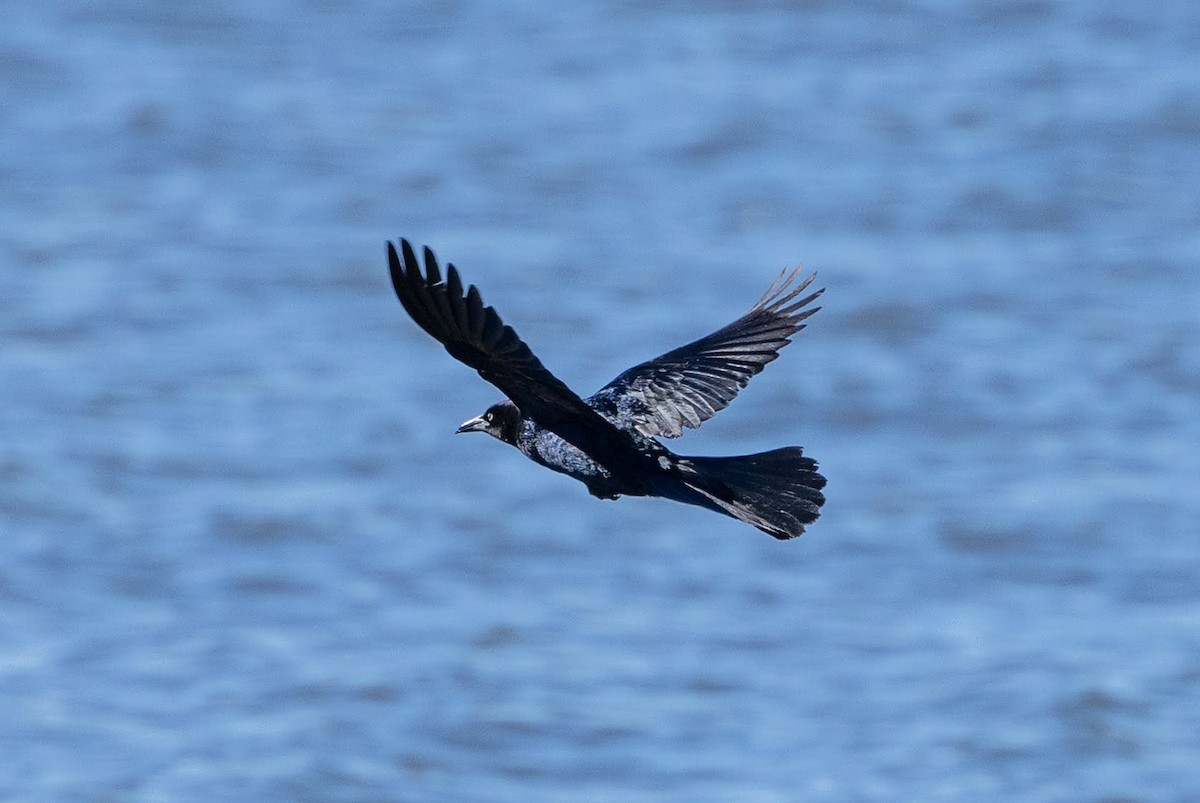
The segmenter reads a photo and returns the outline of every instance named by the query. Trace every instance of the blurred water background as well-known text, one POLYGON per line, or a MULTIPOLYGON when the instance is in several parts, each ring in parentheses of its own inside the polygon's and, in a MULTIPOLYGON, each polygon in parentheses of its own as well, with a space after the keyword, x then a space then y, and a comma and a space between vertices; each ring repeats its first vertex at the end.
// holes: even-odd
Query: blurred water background
POLYGON ((1200 799, 1200 16, 1194 1, 690 3, 76 2, 3 3, 0 75, 0 799, 40 801, 870 801, 1179 801, 1200 799), (752 303, 780 269, 803 261, 829 290, 810 326, 728 411, 671 446, 685 453, 735 453, 802 443, 830 479, 824 517, 800 540, 781 544, 736 521, 659 500, 602 501, 484 436, 454 437, 452 429, 499 397, 407 320, 386 282, 384 241, 404 235, 456 263, 560 377, 587 394, 630 365, 725 324, 752 303))

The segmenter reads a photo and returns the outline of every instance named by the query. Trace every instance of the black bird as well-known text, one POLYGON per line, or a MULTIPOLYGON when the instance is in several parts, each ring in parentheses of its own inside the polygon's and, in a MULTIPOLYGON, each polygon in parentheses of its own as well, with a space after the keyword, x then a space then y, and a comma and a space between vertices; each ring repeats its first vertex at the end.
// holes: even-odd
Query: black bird
POLYGON ((391 279, 400 302, 417 324, 443 345, 452 356, 471 367, 509 397, 461 425, 457 432, 485 432, 516 447, 531 460, 582 481, 594 497, 613 500, 622 495, 662 497, 703 507, 739 519, 781 540, 796 537, 819 516, 826 479, 817 472, 817 463, 796 446, 734 457, 693 457, 676 455, 655 439, 679 437, 685 427, 696 427, 723 408, 779 351, 820 307, 806 308, 823 289, 796 300, 816 274, 795 285, 799 270, 782 274, 746 314, 716 332, 625 371, 590 397, 583 400, 547 369, 491 306, 485 306, 475 285, 464 288, 454 264, 447 264, 444 280, 433 251, 424 248, 424 272, 410 243, 402 238, 399 250, 387 243, 391 279))

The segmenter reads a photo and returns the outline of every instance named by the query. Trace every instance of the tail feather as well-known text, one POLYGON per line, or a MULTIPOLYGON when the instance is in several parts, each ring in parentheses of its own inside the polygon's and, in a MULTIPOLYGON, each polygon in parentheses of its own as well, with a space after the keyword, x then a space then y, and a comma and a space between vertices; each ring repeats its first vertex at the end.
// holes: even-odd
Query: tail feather
POLYGON ((802 534, 806 525, 815 521, 825 500, 821 491, 827 480, 818 473, 816 460, 804 456, 801 447, 786 447, 756 454, 730 457, 679 457, 679 475, 690 489, 698 493, 703 500, 690 500, 750 524, 778 539, 794 538, 802 534))

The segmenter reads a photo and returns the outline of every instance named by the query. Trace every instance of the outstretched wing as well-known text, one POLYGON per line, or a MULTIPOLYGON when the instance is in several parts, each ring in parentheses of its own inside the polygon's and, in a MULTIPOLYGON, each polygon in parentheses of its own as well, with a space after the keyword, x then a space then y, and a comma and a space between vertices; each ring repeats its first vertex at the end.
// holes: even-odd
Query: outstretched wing
POLYGON ((599 461, 641 456, 629 435, 609 423, 544 366, 510 326, 505 325, 492 306, 485 306, 474 284, 465 291, 455 266, 448 263, 445 280, 441 276, 435 255, 428 247, 424 248, 424 275, 411 244, 401 239, 402 260, 392 243, 388 243, 389 268, 394 289, 403 307, 420 327, 443 345, 452 356, 471 367, 506 394, 522 413, 599 461))
POLYGON ((815 278, 815 273, 795 286, 799 272, 799 267, 790 273, 782 272, 760 301, 739 319, 709 335, 627 370, 587 400, 590 404, 619 426, 632 428, 649 437, 678 437, 685 427, 696 427, 729 404, 750 379, 778 356, 779 350, 790 342, 790 337, 804 327, 803 321, 821 308, 804 308, 822 294, 823 288, 796 300, 815 278))

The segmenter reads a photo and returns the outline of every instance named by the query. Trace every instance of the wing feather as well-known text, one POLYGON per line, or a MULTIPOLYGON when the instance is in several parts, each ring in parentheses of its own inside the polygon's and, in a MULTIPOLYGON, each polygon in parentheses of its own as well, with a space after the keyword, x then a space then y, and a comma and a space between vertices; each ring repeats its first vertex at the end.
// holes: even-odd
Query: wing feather
POLYGON ((466 303, 470 322, 469 337, 476 340, 481 338, 485 326, 486 316, 480 294, 474 285, 470 285, 467 291, 466 303))

